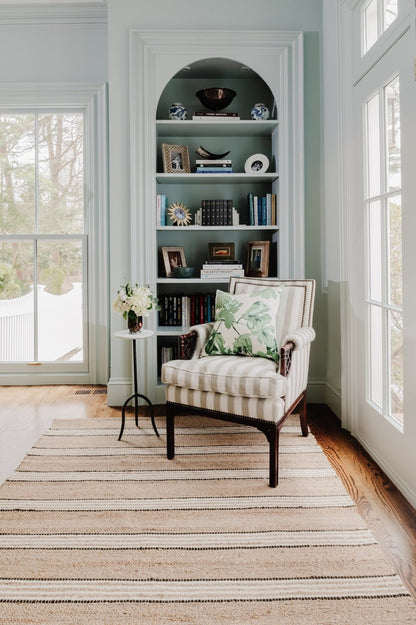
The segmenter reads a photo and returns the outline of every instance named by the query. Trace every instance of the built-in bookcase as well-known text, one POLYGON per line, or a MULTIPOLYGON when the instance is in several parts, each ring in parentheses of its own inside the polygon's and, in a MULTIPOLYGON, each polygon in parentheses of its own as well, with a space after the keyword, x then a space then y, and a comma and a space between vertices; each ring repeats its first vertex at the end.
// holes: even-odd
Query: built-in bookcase
POLYGON ((245 266, 249 241, 268 241, 270 246, 268 275, 283 278, 303 276, 303 148, 302 117, 302 37, 300 33, 247 33, 247 46, 242 44, 241 33, 210 33, 211 41, 208 33, 182 33, 187 41, 187 53, 173 46, 169 59, 163 54, 162 36, 151 32, 133 34, 133 71, 153 77, 144 93, 139 94, 140 80, 133 78, 136 89, 132 89, 133 130, 133 167, 145 158, 142 176, 135 170, 132 191, 132 215, 133 233, 139 233, 147 261, 146 266, 137 265, 137 281, 148 283, 165 304, 172 305, 175 322, 166 324, 167 314, 156 315, 148 320, 155 332, 155 341, 150 341, 147 356, 147 391, 153 401, 164 402, 163 387, 159 381, 160 365, 169 347, 174 349, 179 335, 188 330, 191 319, 184 325, 179 325, 178 308, 187 298, 206 308, 204 302, 211 301, 216 289, 227 289, 228 279, 200 279, 201 264, 209 257, 209 243, 233 243, 236 257, 245 266), (232 88, 237 94, 227 110, 239 113, 240 120, 192 120, 193 113, 204 109, 195 94, 198 90, 212 86, 232 88), (230 199, 239 217, 239 225, 195 225, 196 215, 204 200, 230 199), (234 173, 195 174, 197 153, 199 145, 214 153, 229 153, 234 173), (177 203, 186 206, 192 218, 187 226, 159 225, 156 208, 157 194, 166 195, 168 204, 177 203), (260 198, 274 193, 277 198, 276 224, 271 225, 253 225, 248 198, 249 194, 260 198), (162 254, 162 247, 183 247, 187 266, 194 266, 194 277, 183 279, 166 276, 162 254), (163 166, 162 144, 186 146, 190 157, 190 173, 166 173, 163 166), (245 163, 252 154, 264 154, 270 163, 263 173, 245 173, 245 163), (256 102, 264 102, 272 114, 268 120, 251 120, 250 110, 256 102), (181 102, 187 109, 187 120, 169 120, 168 107, 174 102, 181 102), (141 110, 135 102, 135 94, 144 105, 141 110), (171 69, 170 76, 166 77, 166 62, 171 69))

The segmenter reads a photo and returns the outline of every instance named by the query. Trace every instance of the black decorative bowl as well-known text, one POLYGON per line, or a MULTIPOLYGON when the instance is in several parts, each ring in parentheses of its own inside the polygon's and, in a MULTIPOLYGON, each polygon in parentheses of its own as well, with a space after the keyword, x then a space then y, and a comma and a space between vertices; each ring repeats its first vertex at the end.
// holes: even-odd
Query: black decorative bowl
POLYGON ((196 95, 203 106, 216 112, 221 110, 229 106, 236 95, 234 90, 226 88, 220 88, 210 87, 212 88, 203 89, 197 92, 196 95))

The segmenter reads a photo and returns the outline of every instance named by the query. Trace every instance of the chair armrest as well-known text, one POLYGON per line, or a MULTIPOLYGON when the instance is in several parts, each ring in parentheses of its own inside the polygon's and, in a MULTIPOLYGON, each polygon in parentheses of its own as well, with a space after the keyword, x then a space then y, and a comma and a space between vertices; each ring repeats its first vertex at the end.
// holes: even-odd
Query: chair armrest
POLYGON ((180 359, 198 359, 215 323, 211 323, 199 324, 191 327, 189 333, 179 336, 179 355, 180 359))
POLYGON ((302 327, 292 332, 285 336, 282 342, 283 346, 289 342, 294 344, 294 349, 298 350, 303 348, 310 344, 316 337, 315 330, 311 327, 302 327))
POLYGON ((315 332, 313 328, 309 327, 303 327, 287 335, 284 340, 280 352, 280 364, 279 371, 282 376, 288 377, 292 362, 293 352, 303 348, 311 343, 315 337, 315 332))

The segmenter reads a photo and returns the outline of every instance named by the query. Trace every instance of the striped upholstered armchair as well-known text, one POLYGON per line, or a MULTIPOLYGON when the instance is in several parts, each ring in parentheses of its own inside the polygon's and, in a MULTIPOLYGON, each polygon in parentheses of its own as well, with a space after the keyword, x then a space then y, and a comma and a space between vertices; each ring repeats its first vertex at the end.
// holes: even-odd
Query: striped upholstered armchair
POLYGON ((216 305, 216 321, 191 327, 190 332, 180 338, 181 348, 181 359, 169 361, 162 366, 162 381, 166 384, 167 416, 167 455, 170 460, 174 457, 174 417, 186 409, 203 416, 253 426, 265 434, 269 443, 269 485, 274 488, 278 482, 279 432, 286 418, 293 412, 299 413, 302 436, 308 436, 306 405, 306 393, 310 348, 315 335, 312 325, 315 289, 315 280, 281 280, 266 278, 231 278, 228 293, 217 292, 216 305))

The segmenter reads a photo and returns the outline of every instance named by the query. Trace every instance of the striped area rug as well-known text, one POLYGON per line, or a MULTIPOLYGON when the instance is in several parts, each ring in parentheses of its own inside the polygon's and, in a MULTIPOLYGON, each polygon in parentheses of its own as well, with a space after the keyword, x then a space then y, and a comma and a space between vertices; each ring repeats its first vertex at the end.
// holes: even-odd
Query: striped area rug
POLYGON ((117 441, 120 423, 117 419, 56 420, 0 490, 0 625, 30 624, 43 625, 206 625, 228 624, 287 625, 403 625, 416 623, 416 607, 391 565, 387 562, 313 436, 302 438, 296 417, 289 420, 281 435, 280 481, 276 490, 268 487, 268 445, 263 435, 252 429, 193 417, 180 417, 176 433, 177 455, 173 461, 166 460, 164 419, 158 418, 159 440, 144 418, 139 429, 129 424, 121 441, 117 441))

